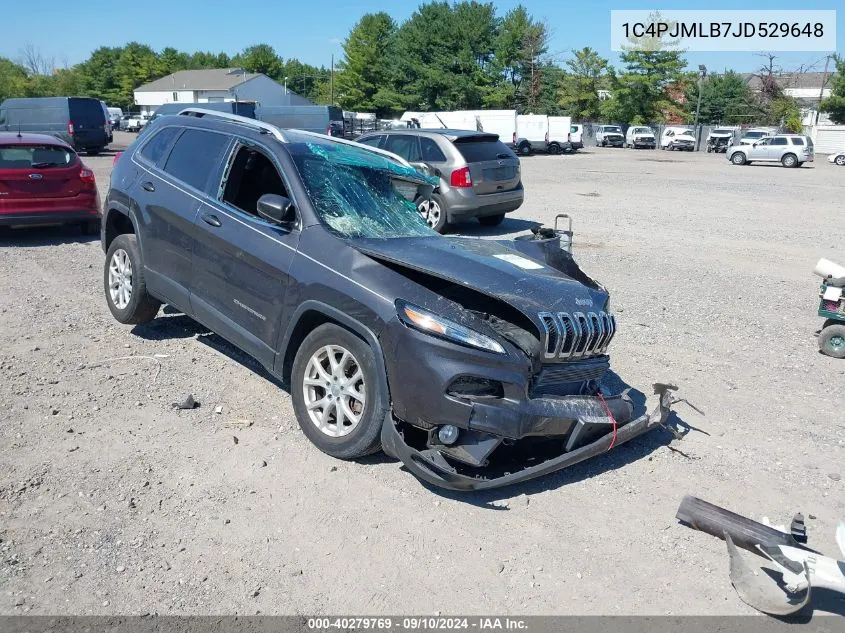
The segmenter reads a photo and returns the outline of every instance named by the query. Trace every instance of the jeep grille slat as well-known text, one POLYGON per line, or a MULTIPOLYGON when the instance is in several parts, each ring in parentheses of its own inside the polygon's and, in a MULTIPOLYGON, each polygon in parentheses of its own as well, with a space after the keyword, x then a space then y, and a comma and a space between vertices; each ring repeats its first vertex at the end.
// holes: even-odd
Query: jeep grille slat
POLYGON ((544 355, 546 359, 575 359, 599 355, 605 353, 616 331, 616 321, 613 315, 603 311, 585 313, 581 312, 570 313, 562 312, 556 314, 544 312, 538 314, 542 328, 541 334, 544 347, 544 355))

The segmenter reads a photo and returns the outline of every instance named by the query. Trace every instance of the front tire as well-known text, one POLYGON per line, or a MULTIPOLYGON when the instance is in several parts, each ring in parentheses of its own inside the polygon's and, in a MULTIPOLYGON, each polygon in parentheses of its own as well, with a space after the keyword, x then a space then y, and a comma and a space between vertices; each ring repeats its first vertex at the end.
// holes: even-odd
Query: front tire
POLYGON ((162 304, 147 293, 142 261, 135 234, 123 234, 115 238, 107 252, 104 268, 104 287, 107 304, 115 319, 124 324, 136 324, 149 322, 155 317, 162 304))
POLYGON ((446 207, 441 197, 437 194, 432 194, 429 199, 419 199, 417 202, 417 209, 426 222, 432 229, 441 234, 445 232, 448 226, 448 216, 446 207))
POLYGON ((293 364, 291 378, 291 396, 298 423, 306 437, 322 452, 340 459, 355 459, 381 450, 380 433, 387 410, 374 353, 367 343, 351 332, 333 323, 326 323, 313 330, 300 345, 293 364))
POLYGON ((730 158, 731 162, 735 165, 743 165, 746 163, 746 159, 745 155, 741 151, 737 151, 730 158))
POLYGON ((835 158, 835 164, 839 166, 845 166, 845 155, 840 155, 835 158))
POLYGON ((834 322, 826 326, 819 335, 819 345, 820 351, 826 355, 839 359, 845 358, 845 325, 834 322))
POLYGON ((488 216, 478 217, 478 221, 484 226, 496 226, 501 225, 505 217, 505 214, 497 214, 488 216))

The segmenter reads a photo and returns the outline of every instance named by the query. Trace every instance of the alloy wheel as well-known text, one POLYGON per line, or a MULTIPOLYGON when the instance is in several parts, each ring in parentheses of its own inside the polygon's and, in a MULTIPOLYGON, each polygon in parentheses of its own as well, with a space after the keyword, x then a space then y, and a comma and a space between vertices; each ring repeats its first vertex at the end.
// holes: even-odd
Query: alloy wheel
POLYGON ((430 199, 421 201, 418 205, 418 210, 429 227, 433 228, 437 226, 440 221, 442 211, 438 202, 430 199))
POLYGON ((126 251, 122 249, 116 249, 113 254, 109 266, 109 292, 111 300, 115 307, 121 310, 125 309, 128 305, 132 296, 132 266, 131 261, 126 251))
POLYGON ((361 421, 366 400, 364 377, 363 372, 357 360, 350 351, 338 345, 327 345, 318 349, 311 357, 306 366, 302 386, 305 404, 311 422, 324 434, 330 437, 343 437, 352 432, 361 421))

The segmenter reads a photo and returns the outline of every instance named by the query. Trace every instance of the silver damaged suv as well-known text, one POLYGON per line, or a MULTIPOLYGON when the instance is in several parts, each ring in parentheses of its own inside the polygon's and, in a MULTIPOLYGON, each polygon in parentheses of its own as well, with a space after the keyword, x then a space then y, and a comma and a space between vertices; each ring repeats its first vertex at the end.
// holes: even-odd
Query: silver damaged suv
POLYGON ((437 129, 408 129, 404 130, 387 130, 365 134, 356 141, 385 150, 400 156, 424 173, 438 177, 441 183, 428 200, 419 199, 418 206, 420 213, 432 228, 441 233, 445 232, 450 223, 476 218, 484 226, 496 226, 502 222, 506 213, 516 210, 522 205, 524 197, 519 158, 494 134, 463 130, 437 129))

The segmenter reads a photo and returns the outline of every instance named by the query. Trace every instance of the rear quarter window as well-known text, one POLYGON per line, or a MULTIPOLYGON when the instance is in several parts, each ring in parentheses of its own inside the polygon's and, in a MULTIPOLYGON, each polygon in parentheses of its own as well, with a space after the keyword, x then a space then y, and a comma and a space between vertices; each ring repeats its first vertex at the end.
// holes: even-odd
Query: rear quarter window
POLYGON ((802 138, 798 137, 793 137, 791 140, 793 145, 799 146, 803 146, 804 145, 804 141, 802 138))
POLYGON ((515 154, 503 143, 499 139, 492 140, 473 138, 469 138, 465 140, 459 139, 454 142, 455 146, 468 163, 482 162, 506 158, 516 158, 515 154))
POLYGON ((426 137, 420 137, 420 148, 423 162, 446 162, 447 158, 434 140, 426 137))
POLYGON ((224 153, 230 142, 230 137, 205 130, 187 129, 178 139, 164 165, 164 171, 179 180, 199 190, 204 191, 210 175, 218 169, 224 153))
POLYGON ((178 128, 172 127, 165 127, 154 134, 145 144, 140 151, 139 155, 152 164, 157 164, 164 154, 172 141, 178 133, 178 128))

